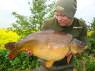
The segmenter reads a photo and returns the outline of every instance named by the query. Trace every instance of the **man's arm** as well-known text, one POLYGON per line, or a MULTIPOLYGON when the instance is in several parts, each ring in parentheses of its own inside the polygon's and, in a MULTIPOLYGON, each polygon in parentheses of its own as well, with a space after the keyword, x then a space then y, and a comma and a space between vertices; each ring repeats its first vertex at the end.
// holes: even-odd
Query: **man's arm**
POLYGON ((73 43, 74 41, 78 46, 83 47, 86 45, 87 41, 87 27, 83 22, 83 26, 79 35, 78 39, 76 38, 73 39, 73 43))

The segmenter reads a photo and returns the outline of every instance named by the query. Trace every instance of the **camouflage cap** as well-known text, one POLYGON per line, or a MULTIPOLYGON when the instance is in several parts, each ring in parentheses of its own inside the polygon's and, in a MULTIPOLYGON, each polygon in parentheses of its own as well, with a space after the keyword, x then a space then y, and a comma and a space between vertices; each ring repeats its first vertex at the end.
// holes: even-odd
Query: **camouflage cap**
POLYGON ((65 15, 71 18, 73 18, 76 12, 77 8, 77 1, 75 0, 57 0, 56 5, 56 9, 58 10, 62 10, 62 11, 64 14, 65 15))

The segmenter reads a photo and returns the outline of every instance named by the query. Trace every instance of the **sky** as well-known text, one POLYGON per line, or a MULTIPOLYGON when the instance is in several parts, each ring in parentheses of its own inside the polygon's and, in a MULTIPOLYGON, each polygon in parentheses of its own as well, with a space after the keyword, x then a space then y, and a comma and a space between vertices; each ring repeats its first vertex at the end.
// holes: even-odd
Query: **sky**
MULTIPOLYGON (((15 22, 15 18, 12 14, 13 11, 14 13, 14 11, 22 15, 28 16, 29 14, 30 16, 30 12, 28 2, 32 0, 0 0, 0 28, 6 28, 12 25, 10 24, 14 22, 15 22)), ((95 0, 77 0, 78 4, 76 5, 78 6, 77 11, 75 15, 75 16, 79 18, 83 18, 87 23, 92 21, 93 17, 95 17, 95 0)))

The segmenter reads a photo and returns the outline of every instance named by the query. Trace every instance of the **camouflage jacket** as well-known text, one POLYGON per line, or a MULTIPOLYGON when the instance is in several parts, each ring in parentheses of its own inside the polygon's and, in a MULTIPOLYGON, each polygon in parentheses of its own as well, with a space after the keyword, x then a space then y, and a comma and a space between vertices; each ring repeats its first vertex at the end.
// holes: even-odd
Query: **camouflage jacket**
POLYGON ((58 21, 54 18, 51 19, 46 21, 45 21, 42 27, 42 30, 46 30, 50 29, 63 32, 69 33, 73 35, 73 37, 81 41, 86 42, 87 32, 87 28, 86 24, 82 21, 76 18, 74 18, 74 20, 71 26, 65 27, 61 27, 58 23, 58 21))

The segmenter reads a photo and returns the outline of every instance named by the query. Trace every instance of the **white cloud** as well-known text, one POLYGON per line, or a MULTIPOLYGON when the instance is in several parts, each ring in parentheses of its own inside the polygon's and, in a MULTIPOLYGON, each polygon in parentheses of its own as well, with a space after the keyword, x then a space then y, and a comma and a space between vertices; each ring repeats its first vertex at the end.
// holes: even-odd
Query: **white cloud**
POLYGON ((14 0, 0 0, 0 10, 13 10, 17 8, 17 6, 14 0))
POLYGON ((30 0, 0 0, 0 11, 8 11, 12 12, 15 11, 21 14, 27 15, 29 12, 29 8, 28 1, 30 0))
POLYGON ((76 15, 77 17, 82 18, 86 20, 86 22, 88 22, 92 21, 93 17, 95 17, 95 0, 77 0, 78 6, 78 7, 76 15))
POLYGON ((30 0, 0 0, 0 27, 7 27, 12 24, 9 23, 13 23, 14 19, 15 20, 13 16, 12 17, 12 12, 14 12, 14 11, 20 14, 25 15, 29 15, 30 14, 29 9, 28 1, 30 0))

